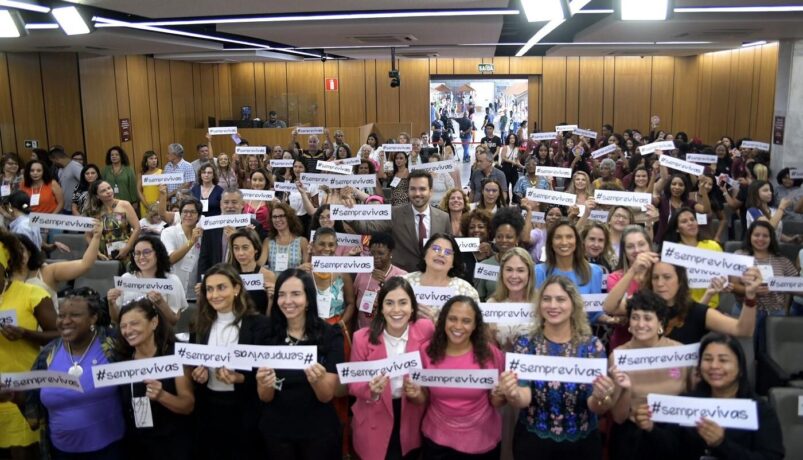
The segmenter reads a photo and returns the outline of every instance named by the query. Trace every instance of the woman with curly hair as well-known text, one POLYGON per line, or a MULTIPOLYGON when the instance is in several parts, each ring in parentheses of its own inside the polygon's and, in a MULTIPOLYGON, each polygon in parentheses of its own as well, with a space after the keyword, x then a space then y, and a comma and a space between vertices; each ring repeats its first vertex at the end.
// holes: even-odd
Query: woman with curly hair
MULTIPOLYGON (((411 383, 406 390, 409 398, 429 404, 422 423, 423 449, 423 458, 449 458, 468 454, 473 458, 491 459, 499 458, 502 426, 500 413, 495 409, 505 404, 505 396, 497 389, 461 389, 434 387, 425 389, 411 383)), ((455 369, 466 370, 483 369, 504 370, 504 356, 499 349, 488 341, 489 336, 480 308, 475 300, 467 296, 457 296, 450 299, 440 312, 432 339, 421 346, 421 358, 424 369, 455 369)))
POLYGON ((470 211, 470 203, 467 194, 460 188, 456 187, 449 190, 445 193, 437 206, 442 210, 449 213, 452 231, 452 235, 457 236, 463 236, 467 234, 462 233, 462 220, 464 215, 470 211))

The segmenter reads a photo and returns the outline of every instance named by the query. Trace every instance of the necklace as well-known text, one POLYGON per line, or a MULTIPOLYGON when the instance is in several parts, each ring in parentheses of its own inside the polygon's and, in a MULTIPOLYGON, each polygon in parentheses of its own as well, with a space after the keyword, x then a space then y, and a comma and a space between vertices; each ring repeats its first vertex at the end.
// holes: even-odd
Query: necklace
POLYGON ((66 343, 69 355, 72 365, 68 371, 69 374, 76 377, 80 377, 84 371, 80 364, 86 356, 92 345, 98 333, 93 332, 93 336, 89 344, 82 355, 78 361, 75 361, 72 354, 71 347, 69 342, 66 343))
POLYGON ((290 330, 288 329, 287 328, 286 333, 285 343, 291 346, 295 346, 300 342, 306 340, 306 336, 302 331, 302 335, 301 338, 296 339, 296 338, 292 336, 290 330))

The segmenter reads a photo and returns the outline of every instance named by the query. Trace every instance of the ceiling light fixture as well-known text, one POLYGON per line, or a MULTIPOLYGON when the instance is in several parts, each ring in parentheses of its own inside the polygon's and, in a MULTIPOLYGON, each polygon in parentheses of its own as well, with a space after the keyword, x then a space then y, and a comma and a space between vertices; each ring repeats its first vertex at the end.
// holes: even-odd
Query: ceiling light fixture
POLYGON ((674 13, 767 13, 790 12, 803 12, 803 6, 788 5, 784 6, 745 6, 741 7, 725 6, 693 7, 682 7, 674 8, 674 13))
POLYGON ((30 11, 42 13, 48 13, 52 10, 48 7, 36 4, 26 2, 11 0, 0 0, 0 6, 8 7, 30 11))
POLYGON ((131 23, 146 26, 174 26, 220 24, 271 23, 346 20, 369 19, 403 18, 459 17, 472 16, 516 15, 520 14, 519 10, 513 9, 477 9, 473 10, 426 10, 383 12, 370 12, 339 14, 284 15, 275 16, 231 17, 157 21, 131 23))
POLYGON ((25 24, 25 28, 29 30, 38 30, 55 29, 59 29, 59 25, 56 23, 29 23, 25 24))
POLYGON ((564 0, 520 0, 522 8, 527 18, 527 22, 542 22, 560 19, 566 19, 566 12, 565 8, 566 4, 564 0))
MULTIPOLYGON (((92 20, 96 22, 96 27, 100 28, 107 27, 122 27, 181 36, 241 45, 252 47, 265 50, 276 49, 267 45, 239 40, 189 32, 159 27, 149 26, 143 25, 139 23, 131 23, 103 17, 96 16, 92 20)), ((300 51, 286 50, 283 51, 300 55, 319 58, 320 54, 313 54, 300 51)))
POLYGON ((68 35, 78 35, 91 33, 92 29, 90 25, 90 21, 86 20, 76 7, 72 6, 51 9, 51 13, 54 17, 64 32, 68 35))
POLYGON ((768 44, 766 40, 759 40, 761 41, 746 42, 741 45, 742 48, 746 48, 764 45, 768 44))
POLYGON ((18 11, 0 10, 0 38, 16 38, 26 34, 24 23, 18 11))
POLYGON ((613 14, 615 11, 612 9, 589 9, 587 10, 580 10, 575 13, 576 14, 613 14))
POLYGON ((620 14, 622 20, 641 20, 639 21, 649 20, 653 21, 658 20, 666 20, 669 10, 669 0, 620 0, 620 14))
MULTIPOLYGON (((556 29, 566 21, 566 19, 561 18, 559 19, 554 19, 546 24, 534 34, 516 54, 516 57, 524 56, 533 46, 543 39, 550 33, 556 29)), ((569 11, 572 16, 588 4, 592 0, 572 0, 569 4, 569 11)))

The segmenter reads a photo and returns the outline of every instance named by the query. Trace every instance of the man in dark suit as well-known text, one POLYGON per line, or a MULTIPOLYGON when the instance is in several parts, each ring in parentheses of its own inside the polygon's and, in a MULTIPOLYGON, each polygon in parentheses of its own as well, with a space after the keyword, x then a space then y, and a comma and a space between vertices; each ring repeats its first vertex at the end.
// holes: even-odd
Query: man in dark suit
POLYGON ((409 272, 417 271, 419 262, 423 257, 422 249, 424 240, 437 233, 446 233, 451 234, 451 227, 448 213, 430 205, 433 178, 430 173, 424 170, 414 170, 409 174, 408 191, 410 203, 392 207, 392 220, 376 221, 353 221, 348 223, 356 230, 364 235, 375 231, 384 232, 391 232, 395 242, 395 248, 392 254, 393 264, 409 272))
MULTIPOLYGON (((202 276, 209 268, 218 263, 225 261, 228 248, 228 238, 236 229, 232 227, 219 228, 204 230, 202 239, 198 263, 198 277, 197 282, 200 282, 202 276)), ((229 188, 224 191, 221 198, 221 214, 228 215, 242 214, 244 205, 242 194, 237 188, 229 188)), ((256 219, 252 217, 251 224, 259 236, 262 242, 267 238, 267 233, 256 219)))

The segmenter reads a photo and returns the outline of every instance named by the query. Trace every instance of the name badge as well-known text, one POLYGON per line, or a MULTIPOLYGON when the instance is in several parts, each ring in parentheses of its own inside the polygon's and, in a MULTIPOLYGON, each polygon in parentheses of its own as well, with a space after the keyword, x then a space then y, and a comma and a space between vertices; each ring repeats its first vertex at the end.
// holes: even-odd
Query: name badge
POLYGON ((395 188, 400 183, 401 179, 402 178, 397 177, 393 177, 395 178, 390 182, 390 187, 395 188))
POLYGON ((3 185, 1 186, 0 187, 0 195, 5 196, 6 196, 10 195, 11 191, 11 187, 8 185, 3 185))
POLYGON ((114 193, 115 195, 119 194, 120 191, 118 186, 116 183, 113 188, 114 193))
POLYGON ((136 428, 153 428, 153 419, 151 403, 149 397, 132 397, 132 402, 135 424, 136 428))
POLYGON ((317 293, 317 305, 318 313, 319 317, 323 319, 327 319, 331 316, 330 313, 332 298, 331 292, 327 291, 326 293, 317 293))
POLYGON ((770 265, 759 264, 757 267, 761 273, 763 283, 765 283, 770 279, 774 277, 774 272, 772 266, 770 265))
POLYGON ((359 311, 369 314, 373 313, 374 304, 377 298, 377 291, 366 290, 363 294, 359 304, 359 311))
POLYGON ((289 261, 289 255, 285 253, 276 254, 274 272, 280 272, 284 271, 288 269, 289 261))
POLYGON ((203 199, 201 200, 202 206, 202 212, 208 212, 209 210, 209 200, 207 199, 203 199))
POLYGON ((38 206, 40 201, 40 194, 36 193, 33 193, 30 199, 30 206, 38 206))

